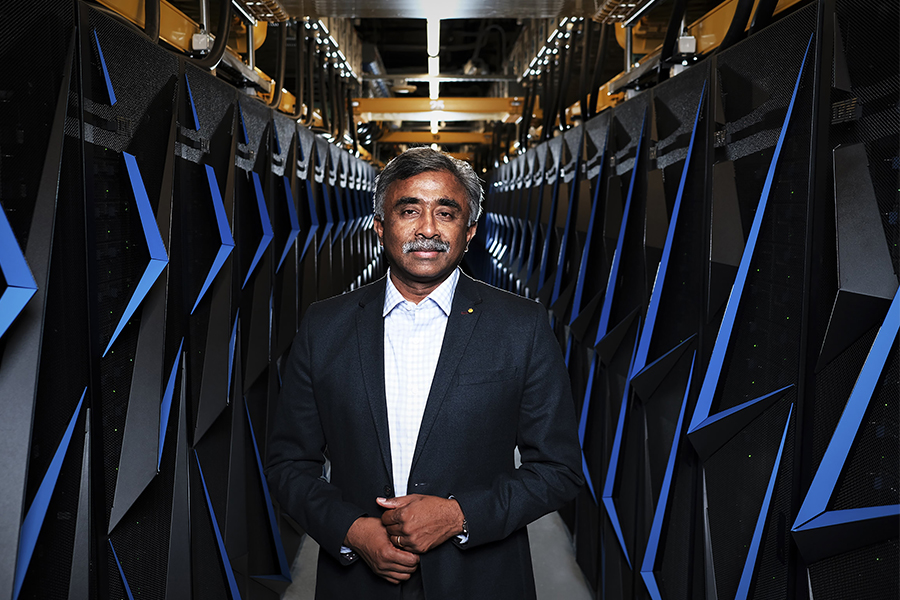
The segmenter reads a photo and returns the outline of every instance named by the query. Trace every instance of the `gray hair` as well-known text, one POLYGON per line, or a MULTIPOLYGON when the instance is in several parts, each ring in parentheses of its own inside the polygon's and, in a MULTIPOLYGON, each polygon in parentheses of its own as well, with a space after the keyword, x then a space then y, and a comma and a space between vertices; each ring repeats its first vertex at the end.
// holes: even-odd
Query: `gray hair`
POLYGON ((470 164, 426 146, 410 149, 392 159, 377 177, 373 206, 375 215, 380 219, 384 219, 384 205, 389 187, 396 181, 410 178, 426 172, 445 171, 455 176, 465 190, 470 211, 468 226, 474 225, 480 216, 483 198, 483 190, 480 179, 470 164))

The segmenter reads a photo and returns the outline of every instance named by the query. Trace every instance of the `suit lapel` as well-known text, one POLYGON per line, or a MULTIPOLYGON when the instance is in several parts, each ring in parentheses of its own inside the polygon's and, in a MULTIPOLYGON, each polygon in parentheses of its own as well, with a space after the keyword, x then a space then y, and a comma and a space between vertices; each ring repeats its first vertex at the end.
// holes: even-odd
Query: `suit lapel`
POLYGON ((454 374, 465 351, 480 316, 480 311, 475 308, 482 300, 472 279, 461 273, 454 296, 439 357, 420 427, 412 463, 411 474, 414 469, 436 419, 454 374))
POLYGON ((372 291, 360 300, 360 308, 357 314, 357 329, 363 378, 380 450, 388 473, 393 481, 388 421, 385 391, 384 368, 384 324, 383 315, 385 280, 383 279, 370 287, 372 291))

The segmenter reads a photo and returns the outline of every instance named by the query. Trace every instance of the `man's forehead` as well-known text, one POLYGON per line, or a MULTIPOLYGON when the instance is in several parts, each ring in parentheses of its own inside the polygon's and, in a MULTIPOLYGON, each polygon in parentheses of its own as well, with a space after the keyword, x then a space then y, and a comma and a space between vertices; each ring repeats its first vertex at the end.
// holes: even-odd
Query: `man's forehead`
POLYGON ((402 197, 407 198, 418 198, 420 195, 431 198, 437 197, 455 200, 461 202, 465 199, 466 191, 463 185, 456 176, 447 171, 428 171, 403 179, 399 179, 391 183, 387 191, 388 198, 398 199, 402 197))

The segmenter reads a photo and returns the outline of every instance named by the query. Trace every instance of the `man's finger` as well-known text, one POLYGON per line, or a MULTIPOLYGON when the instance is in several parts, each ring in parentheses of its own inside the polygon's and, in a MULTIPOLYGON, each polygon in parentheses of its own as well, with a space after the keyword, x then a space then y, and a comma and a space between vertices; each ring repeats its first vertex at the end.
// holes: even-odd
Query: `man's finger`
POLYGON ((398 584, 408 580, 411 576, 411 573, 405 573, 393 572, 387 571, 389 572, 379 573, 379 576, 391 583, 398 584))
POLYGON ((419 556, 407 550, 404 550, 393 548, 393 551, 386 557, 393 563, 402 567, 406 570, 411 573, 417 568, 419 561, 419 556))
POLYGON ((391 509, 386 511, 382 514, 381 521, 385 526, 389 526, 401 523, 401 518, 399 514, 396 509, 391 509))
POLYGON ((410 494, 406 496, 398 496, 394 498, 375 498, 375 502, 377 502, 379 506, 386 508, 400 508, 408 504, 417 500, 422 494, 410 494))

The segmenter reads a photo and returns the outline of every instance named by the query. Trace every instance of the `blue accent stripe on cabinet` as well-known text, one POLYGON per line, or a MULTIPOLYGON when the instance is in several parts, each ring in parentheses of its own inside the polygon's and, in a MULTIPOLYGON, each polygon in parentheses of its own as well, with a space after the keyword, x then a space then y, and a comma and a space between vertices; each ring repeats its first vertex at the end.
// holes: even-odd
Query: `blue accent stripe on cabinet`
POLYGON ((134 600, 134 597, 129 585, 120 561, 119 560, 111 539, 107 539, 108 543, 120 575, 121 580, 126 594, 129 600, 134 600))
POLYGON ((779 389, 754 399, 745 402, 715 414, 709 417, 699 424, 695 431, 702 429, 722 420, 732 415, 742 411, 754 405, 781 394, 795 385, 790 384, 779 389))
POLYGON ((241 104, 239 101, 237 104, 238 114, 240 126, 240 131, 242 135, 240 142, 245 144, 249 144, 249 136, 246 127, 241 104))
POLYGON ((334 224, 332 212, 331 208, 330 195, 328 191, 329 186, 324 180, 321 186, 321 188, 323 195, 323 204, 325 212, 325 221, 320 240, 318 242, 317 252, 321 252, 322 249, 334 224))
MULTIPOLYGON (((172 368, 169 375, 160 407, 157 472, 159 472, 168 422, 171 409, 171 405, 174 391, 174 386, 184 343, 184 338, 182 337, 172 368)), ((181 385, 185 385, 184 381, 181 385)))
POLYGON ((644 132, 647 124, 648 112, 645 108, 640 134, 637 145, 626 202, 624 207, 618 236, 603 302, 600 319, 594 344, 598 344, 607 333, 612 306, 624 242, 626 229, 628 222, 637 174, 640 167, 640 159, 644 138, 644 132))
POLYGON ((648 589, 653 600, 662 600, 654 573, 661 535, 667 509, 679 446, 682 436, 682 430, 696 362, 696 351, 694 351, 691 366, 685 388, 682 404, 675 429, 675 433, 670 451, 662 485, 657 502, 641 570, 641 575, 648 589))
POLYGON ((85 398, 87 388, 85 387, 79 401, 35 495, 21 526, 19 534, 19 544, 16 564, 13 599, 17 599, 29 564, 33 554, 39 534, 47 512, 51 498, 60 474, 61 468, 69 446, 79 414, 85 398))
POLYGON ((289 216, 291 228, 280 259, 276 268, 276 272, 280 270, 282 265, 299 234, 300 228, 298 216, 296 208, 294 204, 293 193, 291 189, 290 182, 287 176, 283 176, 284 196, 289 216))
POLYGON ((235 318, 229 342, 228 367, 227 396, 226 394, 225 405, 230 404, 231 392, 233 377, 234 358, 236 346, 237 333, 240 309, 239 307, 236 312, 235 318))
POLYGON ((603 174, 605 169, 610 128, 608 126, 600 161, 599 169, 595 185, 587 233, 580 263, 575 292, 573 297, 570 321, 570 325, 574 322, 580 313, 584 286, 591 247, 593 240, 595 225, 599 208, 599 198, 601 187, 604 181, 603 174))
MULTIPOLYGON (((628 553, 613 497, 615 491, 619 457, 624 433, 626 414, 630 392, 630 384, 637 347, 635 342, 629 368, 629 375, 625 383, 616 429, 613 445, 610 455, 610 460, 602 493, 603 501, 613 525, 616 534, 629 567, 632 568, 631 561, 628 553)), ((640 329, 640 320, 638 316, 638 326, 640 329)))
MULTIPOLYGON (((558 157, 555 166, 556 177, 554 180, 550 201, 551 201, 546 232, 543 242, 543 246, 540 259, 539 272, 536 291, 542 289, 546 281, 547 270, 551 241, 556 228, 556 215, 558 208, 559 185, 562 178, 561 167, 563 149, 561 145, 558 157)), ((561 140, 564 146, 565 141, 561 140)))
MULTIPOLYGON (((827 511, 807 522, 803 525, 792 530, 794 531, 803 531, 820 528, 829 527, 851 523, 859 523, 865 521, 900 515, 900 504, 877 506, 849 509, 827 511)), ((885 537, 889 537, 888 533, 885 537)))
POLYGON ((193 314, 208 289, 233 249, 235 245, 225 211, 224 206, 214 169, 208 163, 205 168, 220 238, 220 246, 192 309, 190 314, 193 314))
POLYGON ((595 503, 599 503, 592 481, 584 453, 584 443, 591 396, 598 362, 598 356, 595 352, 591 360, 579 422, 578 431, 579 441, 581 448, 583 467, 583 472, 588 488, 595 503))
MULTIPOLYGON (((582 158, 581 154, 584 143, 583 136, 587 134, 582 131, 577 150, 575 164, 575 172, 570 186, 566 219, 560 247, 550 304, 554 304, 557 300, 561 291, 563 273, 565 269, 565 262, 569 240, 574 220, 578 195, 578 189, 581 182, 579 174, 582 158)), ((563 178, 562 170, 557 177, 563 178)), ((566 144, 565 139, 562 144, 566 144)))
POLYGON ((302 261, 310 245, 316 234, 319 227, 318 219, 312 187, 312 183, 308 180, 306 180, 306 186, 308 207, 310 218, 310 226, 301 253, 300 260, 302 261))
POLYGON ((746 600, 749 595, 764 533, 769 510, 774 493, 775 486, 793 411, 793 403, 787 417, 780 444, 757 521, 751 541, 750 546, 736 593, 735 600, 746 600))
POLYGON ((150 255, 150 259, 126 307, 102 356, 107 354, 120 333, 145 297, 168 263, 168 257, 140 172, 136 159, 132 154, 122 152, 138 211, 146 244, 150 255))
POLYGON ((900 327, 900 289, 895 294, 883 323, 878 332, 816 473, 800 508, 792 529, 797 529, 825 512, 837 485, 845 464, 863 421, 888 357, 895 345, 900 327))
POLYGON ((273 229, 268 214, 268 210, 266 205, 259 175, 255 172, 251 172, 253 183, 253 187, 257 203, 262 231, 262 235, 258 246, 241 288, 245 287, 259 262, 274 236, 273 229))
POLYGON ((116 98, 102 49, 97 32, 94 29, 93 34, 97 48, 101 67, 103 74, 109 102, 111 106, 116 104, 116 98))
POLYGON ((0 206, 0 267, 7 286, 0 297, 0 338, 20 313, 37 290, 37 286, 26 260, 19 246, 2 206, 0 206))
POLYGON ((200 131, 200 125, 191 89, 189 79, 187 73, 185 73, 185 80, 187 92, 191 110, 191 114, 193 121, 193 130, 200 131))
POLYGON ((635 372, 639 372, 646 364, 662 293, 665 283, 673 243, 685 187, 704 99, 706 87, 705 80, 701 91, 689 144, 674 204, 661 259, 658 268, 647 313, 645 326, 642 333, 635 365, 635 372))
POLYGON ((335 204, 337 214, 336 225, 332 237, 332 246, 340 239, 345 237, 344 227, 346 220, 343 208, 343 197, 342 188, 336 184, 333 188, 335 204), (344 235, 340 235, 343 231, 344 235))
POLYGON ((813 36, 811 34, 795 83, 792 95, 775 148, 749 234, 717 336, 698 399, 689 428, 689 433, 694 432, 709 415, 716 392, 739 306, 743 293, 763 218, 765 214, 771 189, 782 148, 790 122, 813 36))
POLYGON ((214 511, 197 452, 194 449, 194 454, 209 514, 221 560, 223 565, 231 595, 231 600, 240 600, 241 597, 234 574, 214 511))
POLYGON ((287 561, 277 522, 262 463, 249 409, 245 402, 245 408, 254 454, 263 492, 268 519, 274 545, 279 564, 280 573, 278 574, 277 578, 287 582, 291 581, 290 567, 287 561))

